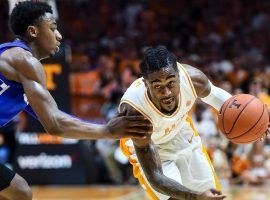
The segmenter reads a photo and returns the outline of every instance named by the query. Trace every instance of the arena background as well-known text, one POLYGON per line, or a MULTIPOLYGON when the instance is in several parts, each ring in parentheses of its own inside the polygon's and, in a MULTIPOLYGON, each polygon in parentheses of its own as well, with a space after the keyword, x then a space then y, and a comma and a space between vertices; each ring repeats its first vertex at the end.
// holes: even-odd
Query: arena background
MULTIPOLYGON (((138 65, 142 53, 148 46, 165 45, 176 54, 179 61, 200 68, 217 85, 234 94, 241 93, 249 93, 255 95, 269 105, 270 73, 270 47, 269 43, 270 29, 270 1, 246 0, 184 0, 180 1, 152 0, 47 0, 53 7, 58 21, 58 25, 63 38, 60 52, 53 58, 45 61, 44 65, 47 76, 47 86, 62 110, 90 121, 104 123, 117 113, 117 106, 122 94, 133 81, 140 76, 138 65)), ((80 141, 53 137, 45 133, 40 124, 24 113, 22 113, 7 126, 0 130, 0 162, 7 164, 26 179, 33 187, 35 199, 142 199, 146 198, 133 177, 131 166, 119 150, 117 141, 80 141)), ((216 113, 199 101, 190 114, 207 148, 228 199, 261 200, 270 199, 268 187, 270 183, 270 139, 248 145, 236 145, 223 138, 216 125, 216 113)), ((16 0, 0 0, 0 43, 13 40, 8 27, 8 15, 16 0)))

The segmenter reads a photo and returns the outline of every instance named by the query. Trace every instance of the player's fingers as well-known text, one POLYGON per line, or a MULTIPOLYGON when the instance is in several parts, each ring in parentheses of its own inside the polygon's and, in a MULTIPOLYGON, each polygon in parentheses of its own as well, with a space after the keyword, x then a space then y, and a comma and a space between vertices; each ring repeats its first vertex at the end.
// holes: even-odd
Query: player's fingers
POLYGON ((149 120, 145 119, 139 119, 135 120, 131 119, 133 120, 127 120, 127 125, 128 127, 132 127, 136 126, 141 127, 152 128, 152 124, 149 120))
POLYGON ((151 123, 146 121, 129 121, 127 125, 127 127, 135 127, 133 126, 139 127, 143 127, 148 129, 152 129, 153 127, 151 123))
POLYGON ((146 139, 147 137, 144 135, 136 133, 128 133, 126 134, 128 138, 142 139, 146 139))
POLYGON ((146 117, 142 116, 126 116, 126 119, 130 121, 149 121, 146 117))
POLYGON ((150 129, 144 129, 137 127, 130 127, 126 129, 126 132, 132 133, 145 134, 151 134, 152 132, 152 130, 150 129))
POLYGON ((129 133, 134 133, 134 132, 138 134, 145 135, 152 134, 152 130, 143 129, 137 128, 130 128, 125 131, 129 133))
POLYGON ((211 189, 210 189, 213 194, 221 195, 221 191, 217 190, 213 188, 211 189))
POLYGON ((260 139, 260 141, 262 141, 266 139, 267 137, 268 139, 268 134, 269 136, 270 132, 269 128, 268 128, 265 133, 264 133, 260 139))
POLYGON ((270 130, 268 129, 265 133, 265 135, 264 133, 260 139, 260 141, 262 141, 266 139, 266 137, 267 139, 270 133, 270 130))

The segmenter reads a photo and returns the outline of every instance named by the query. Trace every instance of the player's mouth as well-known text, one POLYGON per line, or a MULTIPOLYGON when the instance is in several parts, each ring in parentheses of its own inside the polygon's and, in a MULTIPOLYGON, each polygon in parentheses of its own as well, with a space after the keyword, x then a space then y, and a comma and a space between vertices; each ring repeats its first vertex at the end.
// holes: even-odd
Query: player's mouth
POLYGON ((55 51, 58 52, 59 52, 60 49, 59 46, 56 46, 56 47, 55 51))
POLYGON ((58 43, 55 49, 55 52, 59 52, 60 48, 60 44, 62 43, 58 43))
POLYGON ((174 97, 167 97, 169 98, 165 98, 161 99, 162 104, 169 105, 173 104, 175 99, 174 97))

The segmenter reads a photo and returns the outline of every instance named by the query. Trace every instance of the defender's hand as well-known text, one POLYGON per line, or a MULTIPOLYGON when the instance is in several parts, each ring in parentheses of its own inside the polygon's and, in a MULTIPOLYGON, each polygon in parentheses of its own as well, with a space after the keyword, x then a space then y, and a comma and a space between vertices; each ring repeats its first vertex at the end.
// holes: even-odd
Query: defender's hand
POLYGON ((106 127, 110 135, 110 138, 116 139, 127 138, 145 138, 150 134, 152 134, 152 130, 153 128, 151 123, 149 120, 142 116, 117 116, 109 121, 106 127))
POLYGON ((226 196, 221 194, 221 192, 215 189, 212 189, 208 190, 205 192, 197 196, 197 200, 224 200, 222 199, 226 198, 226 196))

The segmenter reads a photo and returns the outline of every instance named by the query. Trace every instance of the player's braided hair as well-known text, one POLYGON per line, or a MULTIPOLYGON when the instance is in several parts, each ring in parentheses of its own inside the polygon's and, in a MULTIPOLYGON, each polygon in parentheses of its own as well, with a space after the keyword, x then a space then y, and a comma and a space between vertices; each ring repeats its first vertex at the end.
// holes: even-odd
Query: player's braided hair
POLYGON ((140 65, 141 72, 143 77, 146 78, 148 74, 158 71, 163 68, 169 67, 173 67, 175 71, 177 71, 178 73, 177 60, 174 54, 169 51, 168 50, 165 46, 158 46, 156 47, 151 47, 146 50, 143 57, 141 62, 140 65))
POLYGON ((47 12, 52 13, 52 7, 47 4, 43 2, 23 1, 25 2, 20 2, 16 4, 10 16, 9 22, 10 28, 14 34, 23 37, 28 27, 28 26, 37 24, 42 16, 47 12))

